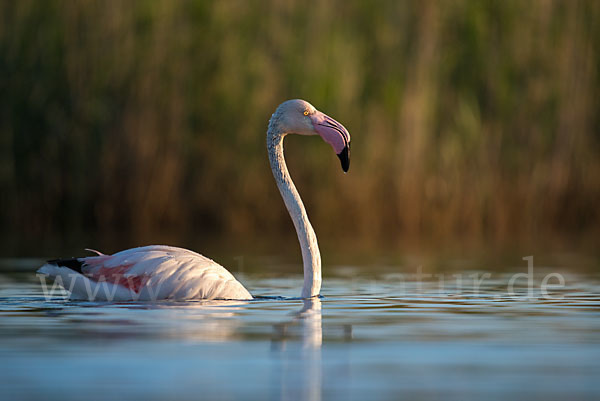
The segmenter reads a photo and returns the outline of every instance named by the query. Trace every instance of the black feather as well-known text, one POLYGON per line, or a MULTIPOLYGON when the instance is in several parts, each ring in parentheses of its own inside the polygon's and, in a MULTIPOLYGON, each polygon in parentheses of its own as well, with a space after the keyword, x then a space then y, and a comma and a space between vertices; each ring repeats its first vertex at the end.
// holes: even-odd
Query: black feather
POLYGON ((71 258, 67 259, 57 259, 48 261, 47 263, 52 264, 57 266, 61 266, 69 268, 77 272, 82 273, 82 267, 84 263, 79 260, 76 258, 71 258))

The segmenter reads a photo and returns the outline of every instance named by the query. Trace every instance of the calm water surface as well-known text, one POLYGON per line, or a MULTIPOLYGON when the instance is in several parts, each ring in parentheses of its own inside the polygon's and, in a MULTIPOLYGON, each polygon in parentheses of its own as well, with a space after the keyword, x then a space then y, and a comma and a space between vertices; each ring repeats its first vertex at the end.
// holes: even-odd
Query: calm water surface
POLYGON ((417 399, 514 399, 577 400, 600 399, 600 281, 597 274, 561 274, 565 280, 565 287, 549 289, 547 298, 540 288, 545 272, 534 277, 530 291, 527 279, 517 280, 514 293, 507 291, 511 273, 492 273, 483 280, 482 272, 462 271, 445 274, 443 283, 436 277, 419 279, 394 272, 372 274, 355 267, 329 267, 334 276, 325 278, 321 299, 306 301, 295 299, 301 287, 301 276, 271 279, 253 274, 236 274, 255 295, 284 297, 242 302, 91 303, 66 301, 57 293, 47 299, 33 270, 38 261, 14 261, 21 269, 0 269, 0 398, 8 400, 40 399, 65 400, 126 398, 135 400, 250 399, 368 400, 417 399), (481 278, 478 287, 471 277, 481 278))

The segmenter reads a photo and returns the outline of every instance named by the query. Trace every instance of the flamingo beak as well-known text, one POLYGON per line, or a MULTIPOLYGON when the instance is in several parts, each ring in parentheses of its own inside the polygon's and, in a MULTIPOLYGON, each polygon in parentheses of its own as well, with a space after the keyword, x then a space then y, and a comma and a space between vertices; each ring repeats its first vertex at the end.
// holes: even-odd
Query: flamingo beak
POLYGON ((337 154, 338 158, 340 159, 342 168, 345 173, 348 171, 350 163, 350 144, 348 143, 343 149, 341 153, 337 154))
POLYGON ((310 116, 315 131, 322 137, 324 141, 330 144, 339 158, 344 172, 348 171, 350 163, 350 136, 346 128, 341 124, 332 118, 321 112, 317 111, 310 116))

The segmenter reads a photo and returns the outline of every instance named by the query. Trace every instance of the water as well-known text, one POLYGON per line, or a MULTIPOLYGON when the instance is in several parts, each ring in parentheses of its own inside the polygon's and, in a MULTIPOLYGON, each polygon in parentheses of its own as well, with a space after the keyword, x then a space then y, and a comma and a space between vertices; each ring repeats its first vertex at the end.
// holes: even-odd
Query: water
POLYGON ((598 275, 560 272, 565 286, 549 288, 545 294, 541 287, 546 271, 536 272, 530 288, 526 277, 516 281, 514 292, 507 289, 514 272, 493 272, 485 279, 482 271, 453 271, 445 274, 443 284, 438 277, 423 277, 381 269, 376 275, 358 267, 330 267, 322 291, 324 297, 309 302, 292 298, 298 295, 302 279, 298 275, 267 279, 265 274, 245 273, 240 278, 254 294, 272 297, 249 302, 221 302, 99 303, 66 301, 57 294, 47 300, 32 269, 38 261, 13 262, 27 267, 18 272, 0 271, 0 398, 7 400, 44 399, 54 400, 107 399, 157 400, 228 399, 389 400, 402 398, 427 400, 506 399, 584 400, 600 399, 600 283, 598 275))

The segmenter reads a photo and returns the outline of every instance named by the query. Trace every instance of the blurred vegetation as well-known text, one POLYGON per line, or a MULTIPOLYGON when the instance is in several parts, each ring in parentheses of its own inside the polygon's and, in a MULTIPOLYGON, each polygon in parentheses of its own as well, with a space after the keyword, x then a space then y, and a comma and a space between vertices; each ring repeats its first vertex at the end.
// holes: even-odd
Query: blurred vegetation
POLYGON ((378 241, 420 237, 451 238, 478 237, 493 240, 550 235, 594 235, 600 232, 600 1, 366 1, 350 0, 328 1, 55 1, 21 0, 0 2, 0 224, 5 235, 25 240, 49 233, 64 235, 83 232, 119 233, 153 239, 211 235, 252 236, 294 234, 269 170, 265 147, 265 131, 269 117, 279 103, 290 98, 304 98, 345 125, 352 135, 352 161, 349 175, 343 175, 332 149, 316 138, 287 138, 285 147, 289 165, 320 238, 330 236, 378 241))

